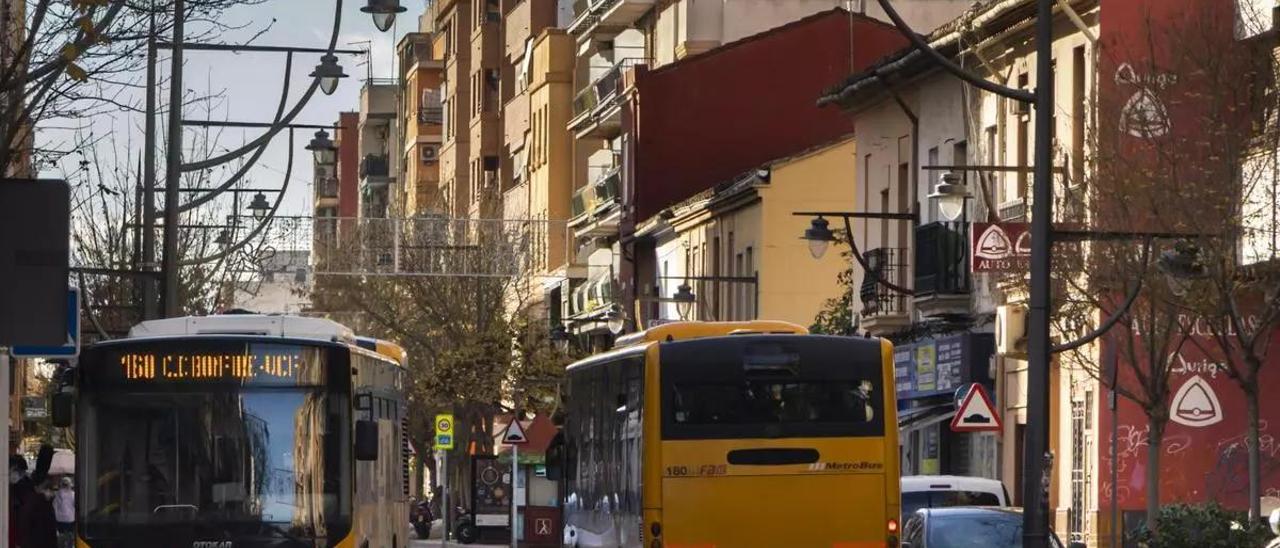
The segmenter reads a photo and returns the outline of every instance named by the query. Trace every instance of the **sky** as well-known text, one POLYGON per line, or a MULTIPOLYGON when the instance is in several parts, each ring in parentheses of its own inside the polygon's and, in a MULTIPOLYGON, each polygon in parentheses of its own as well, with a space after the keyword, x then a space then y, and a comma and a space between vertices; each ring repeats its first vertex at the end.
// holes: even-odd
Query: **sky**
MULTIPOLYGON (((187 52, 184 75, 184 87, 201 93, 212 92, 224 95, 212 113, 187 111, 186 118, 262 122, 272 119, 283 87, 284 53, 187 52)), ((395 27, 385 33, 376 30, 369 15, 359 12, 365 0, 343 0, 343 12, 337 47, 341 49, 371 49, 372 67, 368 66, 363 56, 341 55, 339 61, 350 78, 344 79, 333 97, 317 92, 293 122, 308 124, 333 124, 341 112, 358 110, 359 91, 365 78, 394 78, 394 44, 407 32, 417 31, 418 16, 424 11, 426 0, 401 0, 408 11, 397 17, 395 27)), ((242 28, 222 36, 221 43, 242 43, 268 28, 253 44, 325 48, 332 32, 335 0, 270 0, 260 5, 239 7, 229 11, 223 21, 242 28)), ((300 130, 295 133, 293 175, 279 215, 311 215, 312 190, 311 154, 304 149, 315 130, 300 130)), ((278 188, 282 184, 288 161, 287 131, 279 133, 247 178, 245 186, 278 188)), ((115 138, 116 148, 128 148, 132 157, 140 153, 142 115, 126 113, 93 121, 94 132, 129 132, 127 139, 115 138)), ((319 61, 320 54, 299 54, 295 56, 290 83, 290 109, 310 84, 308 75, 319 61)), ((219 137, 219 147, 232 148, 261 134, 262 130, 224 129, 219 137)), ((162 75, 168 74, 169 59, 163 52, 159 67, 162 75)), ((48 131, 39 137, 47 142, 59 139, 55 131, 48 131)), ((231 169, 214 169, 214 181, 231 169)), ((156 169, 163 176, 163 156, 156 169)), ((167 102, 167 90, 157 100, 167 102)), ((187 134, 189 140, 196 129, 189 128, 187 134)), ((136 98, 141 105, 141 90, 136 98)))

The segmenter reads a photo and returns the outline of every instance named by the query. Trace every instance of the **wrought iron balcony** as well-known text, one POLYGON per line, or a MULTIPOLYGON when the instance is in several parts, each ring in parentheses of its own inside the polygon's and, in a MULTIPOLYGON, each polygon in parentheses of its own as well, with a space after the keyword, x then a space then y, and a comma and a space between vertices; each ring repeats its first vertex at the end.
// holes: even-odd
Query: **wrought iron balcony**
POLYGON ((909 325, 910 321, 907 298, 905 294, 893 290, 878 282, 884 280, 900 286, 906 286, 905 280, 908 267, 906 260, 908 250, 900 248, 876 248, 866 252, 864 256, 869 267, 864 275, 860 290, 860 298, 862 305, 863 326, 876 335, 892 332, 909 325))
POLYGON ((934 222, 916 227, 916 236, 914 288, 916 296, 940 294, 967 294, 971 288, 971 281, 968 265, 968 233, 965 225, 961 223, 934 222))

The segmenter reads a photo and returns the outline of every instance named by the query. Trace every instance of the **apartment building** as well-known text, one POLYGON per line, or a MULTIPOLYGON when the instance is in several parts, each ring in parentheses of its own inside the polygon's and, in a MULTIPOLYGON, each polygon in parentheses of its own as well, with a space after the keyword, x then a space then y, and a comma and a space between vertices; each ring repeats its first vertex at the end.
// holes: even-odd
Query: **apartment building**
POLYGON ((444 125, 439 165, 442 208, 450 217, 463 218, 468 215, 471 202, 470 180, 471 90, 471 19, 473 0, 443 0, 434 4, 431 9, 434 13, 437 36, 436 41, 444 59, 444 78, 442 84, 441 101, 444 125))
POLYGON ((443 137, 443 110, 441 96, 444 66, 441 53, 435 50, 435 42, 429 27, 418 32, 406 34, 398 44, 397 53, 403 91, 400 95, 400 125, 402 134, 399 140, 400 146, 401 183, 396 190, 394 209, 405 218, 441 213, 443 209, 439 164, 443 137))
POLYGON ((359 218, 386 218, 390 216, 393 194, 400 168, 400 155, 397 151, 400 104, 400 88, 398 80, 372 78, 365 81, 360 94, 360 107, 358 120, 359 190, 359 218))

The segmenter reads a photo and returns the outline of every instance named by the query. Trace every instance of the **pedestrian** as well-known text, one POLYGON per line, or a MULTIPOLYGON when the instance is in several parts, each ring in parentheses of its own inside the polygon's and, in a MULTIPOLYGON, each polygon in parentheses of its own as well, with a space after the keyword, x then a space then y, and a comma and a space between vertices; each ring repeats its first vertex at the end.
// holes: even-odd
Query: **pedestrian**
POLYGON ((60 481, 58 488, 54 495, 53 503, 58 534, 58 543, 61 548, 73 548, 74 544, 75 495, 72 478, 68 476, 63 476, 60 481))
POLYGON ((50 499, 38 491, 35 482, 28 475, 28 468, 25 458, 19 455, 11 455, 10 460, 10 492, 11 498, 10 521, 10 544, 15 548, 57 548, 57 535, 54 511, 50 499))

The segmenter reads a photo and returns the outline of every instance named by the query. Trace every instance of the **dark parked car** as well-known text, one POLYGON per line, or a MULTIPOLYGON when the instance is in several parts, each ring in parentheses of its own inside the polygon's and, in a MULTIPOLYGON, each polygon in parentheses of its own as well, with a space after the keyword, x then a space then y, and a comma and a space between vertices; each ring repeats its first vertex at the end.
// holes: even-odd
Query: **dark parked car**
MULTIPOLYGON (((945 508, 922 508, 909 517, 902 529, 902 548, 1022 548, 1022 514, 1020 508, 974 507, 949 507, 945 508)), ((1062 542, 1051 532, 1050 547, 1063 548, 1062 542)), ((1083 544, 1073 543, 1069 548, 1083 548, 1083 544)))

